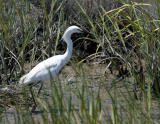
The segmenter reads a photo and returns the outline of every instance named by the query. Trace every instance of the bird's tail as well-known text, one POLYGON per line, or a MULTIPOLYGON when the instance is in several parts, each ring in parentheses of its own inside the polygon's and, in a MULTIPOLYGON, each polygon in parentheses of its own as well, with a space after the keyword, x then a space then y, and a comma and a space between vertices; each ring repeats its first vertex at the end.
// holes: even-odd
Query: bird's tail
POLYGON ((27 77, 27 73, 26 75, 22 76, 19 81, 19 85, 21 85, 25 84, 25 80, 27 77))

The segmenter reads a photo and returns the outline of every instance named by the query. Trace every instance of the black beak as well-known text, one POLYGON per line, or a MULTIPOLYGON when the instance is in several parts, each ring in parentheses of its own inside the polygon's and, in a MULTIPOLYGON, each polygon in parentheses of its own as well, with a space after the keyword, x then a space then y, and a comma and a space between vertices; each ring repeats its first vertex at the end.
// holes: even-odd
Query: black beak
POLYGON ((79 33, 84 34, 92 34, 86 30, 82 29, 78 29, 79 33))
POLYGON ((92 35, 90 32, 84 29, 83 28, 82 33, 85 35, 92 35))

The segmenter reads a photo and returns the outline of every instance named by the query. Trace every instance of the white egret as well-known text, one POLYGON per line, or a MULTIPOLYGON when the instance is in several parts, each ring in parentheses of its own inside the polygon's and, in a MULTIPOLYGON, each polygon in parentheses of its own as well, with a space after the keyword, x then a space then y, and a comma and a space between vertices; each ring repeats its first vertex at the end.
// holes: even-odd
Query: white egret
MULTIPOLYGON (((61 69, 69 60, 71 57, 72 53, 73 45, 72 41, 71 36, 73 33, 80 33, 82 31, 79 27, 75 26, 70 26, 70 27, 66 29, 65 33, 63 35, 62 39, 66 42, 67 46, 67 48, 66 52, 62 55, 57 55, 49 58, 41 62, 32 69, 29 73, 25 75, 20 78, 19 84, 23 86, 24 85, 31 85, 31 86, 38 83, 39 82, 41 82, 41 86, 38 92, 39 95, 41 88, 42 90, 43 82, 44 81, 50 80, 50 76, 54 77, 61 69)), ((35 104, 35 102, 32 91, 31 89, 31 94, 34 101, 35 104)))

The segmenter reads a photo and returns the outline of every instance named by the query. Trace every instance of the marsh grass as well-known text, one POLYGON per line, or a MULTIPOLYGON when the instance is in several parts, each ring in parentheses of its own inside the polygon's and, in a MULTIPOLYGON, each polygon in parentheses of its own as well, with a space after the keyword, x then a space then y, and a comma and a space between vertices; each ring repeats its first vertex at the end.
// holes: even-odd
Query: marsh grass
MULTIPOLYGON (((49 11, 47 6, 43 1, 39 1, 38 7, 36 7, 28 1, 8 1, 0 0, 0 71, 0 86, 4 87, 8 84, 9 91, 0 89, 0 107, 2 108, 0 112, 0 122, 3 123, 55 123, 84 123, 89 124, 108 123, 119 124, 123 123, 136 124, 152 124, 160 122, 159 96, 160 92, 160 66, 159 17, 159 8, 158 3, 156 8, 157 14, 157 19, 150 16, 144 8, 151 5, 143 3, 136 3, 124 1, 119 2, 120 6, 113 9, 109 10, 99 1, 91 1, 85 6, 86 1, 82 1, 74 0, 70 5, 76 5, 69 10, 65 7, 70 4, 60 0, 52 0, 49 11), (73 59, 69 64, 73 71, 62 71, 60 75, 49 82, 45 87, 40 97, 36 97, 36 101, 38 105, 37 112, 31 114, 30 110, 33 105, 33 102, 30 97, 27 89, 23 90, 17 87, 17 83, 19 79, 26 71, 26 63, 29 63, 28 71, 33 68, 35 61, 39 62, 53 55, 61 53, 57 46, 58 41, 67 26, 75 24, 88 31, 94 36, 92 37, 87 36, 83 38, 90 43, 96 43, 95 48, 95 53, 87 56, 79 62, 73 53, 73 59), (86 68, 82 62, 91 63, 86 68), (12 116, 7 113, 11 109, 12 116), (91 64, 99 63, 96 67, 91 64), (75 7, 77 11, 75 13, 75 7)), ((37 87, 34 90, 36 95, 37 87)))

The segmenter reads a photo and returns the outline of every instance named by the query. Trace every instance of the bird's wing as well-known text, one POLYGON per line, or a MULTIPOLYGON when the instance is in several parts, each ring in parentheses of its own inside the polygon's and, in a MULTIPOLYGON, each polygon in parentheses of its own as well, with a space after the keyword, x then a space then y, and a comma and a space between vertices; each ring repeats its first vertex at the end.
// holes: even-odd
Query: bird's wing
POLYGON ((59 65, 61 64, 59 60, 55 57, 53 59, 52 57, 46 60, 41 62, 30 71, 29 74, 31 76, 29 76, 32 81, 41 80, 49 80, 50 78, 50 74, 48 73, 51 73, 53 77, 58 71, 59 73, 60 67, 59 65))

